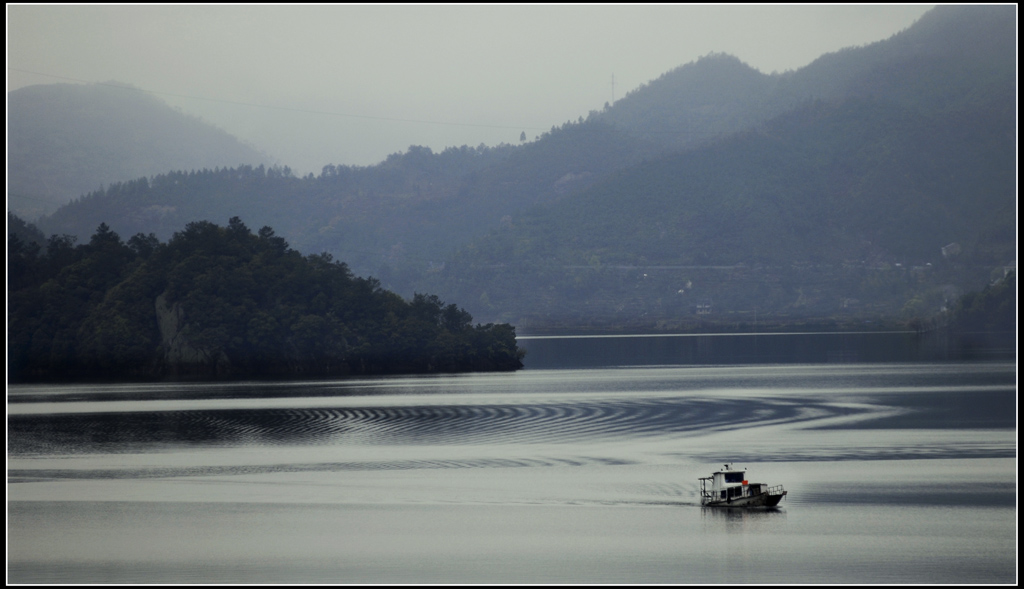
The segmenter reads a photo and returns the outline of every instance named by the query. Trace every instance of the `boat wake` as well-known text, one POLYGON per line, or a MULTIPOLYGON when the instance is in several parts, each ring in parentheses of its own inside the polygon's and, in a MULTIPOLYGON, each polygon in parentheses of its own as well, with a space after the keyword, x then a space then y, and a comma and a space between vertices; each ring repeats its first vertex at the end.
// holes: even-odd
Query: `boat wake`
POLYGON ((685 398, 589 399, 528 404, 467 404, 302 408, 291 409, 269 408, 92 413, 18 414, 8 416, 8 455, 106 453, 136 452, 173 446, 434 445, 552 444, 660 436, 695 435, 746 428, 869 418, 882 414, 886 409, 870 405, 830 404, 806 399, 685 398))

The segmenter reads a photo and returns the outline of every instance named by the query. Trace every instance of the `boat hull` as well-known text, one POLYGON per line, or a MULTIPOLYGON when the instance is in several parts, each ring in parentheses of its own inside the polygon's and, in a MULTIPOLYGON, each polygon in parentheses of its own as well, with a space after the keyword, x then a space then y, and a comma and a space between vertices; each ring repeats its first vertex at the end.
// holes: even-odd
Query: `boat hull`
POLYGON ((787 492, 784 491, 780 494, 773 494, 763 493, 751 496, 736 497, 724 500, 710 500, 705 503, 706 506, 721 507, 773 507, 778 505, 787 492))

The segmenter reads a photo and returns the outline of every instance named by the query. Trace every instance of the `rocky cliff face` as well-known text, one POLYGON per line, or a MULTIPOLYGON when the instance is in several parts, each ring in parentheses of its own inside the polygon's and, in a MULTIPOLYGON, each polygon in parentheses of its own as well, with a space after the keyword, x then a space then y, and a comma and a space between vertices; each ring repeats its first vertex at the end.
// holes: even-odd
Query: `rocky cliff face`
POLYGON ((231 362, 223 351, 200 348, 192 345, 187 336, 187 328, 184 311, 180 303, 168 304, 166 292, 156 297, 155 306, 159 330, 161 335, 162 360, 168 374, 225 374, 231 370, 231 362))

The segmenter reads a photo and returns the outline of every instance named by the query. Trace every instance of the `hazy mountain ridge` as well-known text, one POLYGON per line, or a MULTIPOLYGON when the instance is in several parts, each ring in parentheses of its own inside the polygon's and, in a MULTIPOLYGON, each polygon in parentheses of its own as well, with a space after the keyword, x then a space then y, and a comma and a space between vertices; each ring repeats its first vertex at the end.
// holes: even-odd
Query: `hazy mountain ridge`
POLYGON ((853 99, 837 105, 819 103, 778 118, 763 127, 692 151, 653 160, 622 172, 577 196, 533 211, 517 223, 465 248, 431 288, 462 301, 477 313, 499 313, 529 324, 586 322, 581 309, 593 316, 629 321, 645 315, 652 322, 692 316, 697 305, 714 303, 719 313, 744 311, 819 316, 858 313, 899 318, 907 302, 928 292, 930 311, 938 311, 953 290, 976 288, 988 281, 991 270, 1014 259, 1014 149, 1002 118, 985 109, 939 118, 869 99, 853 99), (958 242, 958 256, 946 260, 942 247, 958 242))
POLYGON ((999 90, 1016 79, 1016 12, 1013 6, 939 6, 926 14, 911 27, 883 41, 830 53, 795 71, 764 74, 728 54, 712 54, 679 67, 634 90, 601 113, 602 118, 632 134, 670 146, 688 147, 757 125, 809 101, 872 97, 928 109, 961 108, 966 101, 990 101, 999 90), (933 86, 938 79, 947 87, 940 89, 933 86))
POLYGON ((60 84, 28 86, 8 93, 8 207, 24 218, 33 218, 64 205, 72 199, 110 184, 178 169, 187 170, 229 165, 271 163, 271 159, 222 130, 176 110, 152 95, 125 85, 112 83, 90 85, 60 84))
POLYGON ((818 97, 871 96, 927 110, 965 109, 969 104, 990 102, 995 97, 1004 96, 1007 86, 1016 86, 1016 9, 1012 6, 939 6, 925 14, 917 23, 887 40, 856 49, 849 49, 826 55, 794 74, 794 85, 816 86, 822 89, 818 97))
POLYGON ((325 166, 320 176, 294 177, 288 168, 242 167, 168 173, 114 185, 79 198, 37 223, 48 234, 68 234, 84 240, 103 221, 121 234, 154 233, 163 240, 189 221, 230 218, 241 210, 245 221, 254 225, 273 224, 299 251, 331 253, 347 261, 358 275, 383 275, 409 295, 412 281, 431 264, 440 264, 457 247, 540 203, 563 197, 657 151, 600 121, 567 123, 547 133, 538 141, 516 146, 450 148, 436 154, 428 148, 412 146, 406 152, 394 154, 376 166, 325 166))
MULTIPOLYGON (((521 145, 434 152, 416 147, 369 168, 327 166, 319 177, 294 178, 280 170, 247 180, 249 169, 209 171, 189 176, 188 190, 124 185, 85 197, 39 223, 45 231, 88 236, 102 220, 122 234, 174 229, 189 221, 241 216, 252 225, 273 224, 298 250, 327 251, 348 262, 357 274, 373 274, 401 293, 427 289, 463 304, 477 316, 516 322, 527 311, 534 320, 587 321, 586 312, 622 318, 692 316, 696 299, 674 296, 692 283, 720 282, 706 297, 719 309, 749 306, 737 292, 756 282, 760 299, 779 313, 826 314, 837 308, 891 315, 926 289, 936 309, 956 286, 882 274, 841 278, 830 269, 810 279, 805 273, 735 271, 732 286, 703 269, 680 275, 660 274, 657 288, 618 268, 653 264, 786 266, 854 262, 862 266, 929 261, 950 231, 927 231, 927 225, 971 224, 960 238, 977 263, 1000 264, 1015 236, 1013 205, 1001 187, 1015 172, 1015 7, 938 7, 913 26, 888 40, 827 55, 799 71, 765 75, 730 56, 712 55, 673 70, 601 112, 551 130, 536 141, 521 145), (972 187, 955 183, 984 176, 986 204, 972 209, 946 188, 957 186, 962 199, 973 199, 972 187), (888 186, 900 191, 900 211, 879 208, 888 186), (729 227, 773 231, 760 243, 729 227), (967 139, 961 159, 949 157, 967 139), (937 189, 943 201, 929 203, 937 189)), ((955 271, 956 281, 985 281, 990 268, 955 271)))
POLYGON ((70 234, 80 239, 89 234, 89 227, 105 222, 123 234, 152 233, 165 240, 187 223, 198 220, 229 218, 241 209, 247 222, 259 225, 274 223, 284 235, 295 236, 296 247, 304 251, 357 252, 375 252, 379 241, 401 224, 423 219, 409 210, 437 208, 458 194, 464 176, 507 157, 508 147, 450 149, 436 155, 426 148, 412 148, 405 154, 395 154, 375 167, 325 166, 320 176, 295 177, 287 167, 244 166, 172 172, 112 185, 79 198, 38 223, 47 233, 70 234))
POLYGON ((629 93, 604 112, 601 117, 629 132, 667 146, 686 147, 747 128, 782 110, 778 107, 766 110, 763 105, 778 80, 761 73, 732 56, 723 54, 712 54, 675 69, 629 93))
MULTIPOLYGON (((621 172, 568 201, 533 211, 526 219, 462 250, 433 288, 464 301, 475 313, 514 318, 531 326, 582 324, 595 317, 622 322, 663 322, 694 315, 697 308, 734 312, 768 311, 782 314, 900 316, 922 311, 916 300, 933 313, 946 304, 951 293, 978 288, 1015 257, 1015 30, 1006 8, 960 7, 933 11, 917 25, 886 41, 825 56, 798 72, 766 76, 728 56, 709 56, 663 76, 600 115, 644 134, 644 123, 621 115, 631 103, 649 102, 648 114, 671 104, 675 93, 683 92, 677 117, 663 116, 666 132, 681 119, 699 133, 700 105, 716 103, 715 89, 691 87, 696 80, 725 79, 731 88, 748 87, 749 122, 789 99, 797 106, 731 137, 703 136, 703 147, 649 161, 621 172), (923 270, 910 276, 905 269, 916 265, 923 270), (963 252, 947 261, 946 251, 963 252), (824 265, 814 272, 793 270, 824 265)), ((729 102, 721 102, 709 112, 721 119, 729 115, 729 102)))

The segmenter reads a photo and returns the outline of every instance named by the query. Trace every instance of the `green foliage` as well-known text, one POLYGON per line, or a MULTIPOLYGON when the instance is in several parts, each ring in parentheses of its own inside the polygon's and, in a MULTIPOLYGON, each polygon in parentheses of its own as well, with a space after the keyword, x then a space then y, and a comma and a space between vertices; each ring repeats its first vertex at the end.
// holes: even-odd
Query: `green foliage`
POLYGON ((191 223, 164 244, 140 233, 126 244, 103 223, 86 245, 71 247, 71 240, 51 238, 53 260, 38 256, 34 281, 11 293, 7 355, 12 379, 93 377, 136 378, 174 374, 259 376, 486 370, 515 370, 523 365, 511 326, 472 326, 472 317, 454 304, 446 305, 436 296, 417 295, 409 302, 381 288, 378 280, 354 277, 346 264, 336 261, 328 254, 303 256, 266 226, 255 235, 235 216, 225 228, 205 221, 191 223))
POLYGON ((963 334, 975 332, 1000 333, 1010 336, 1016 341, 1016 313, 1017 299, 1016 274, 1014 270, 1002 279, 985 287, 982 291, 968 293, 959 298, 951 311, 950 327, 956 332, 963 334))
POLYGON ((34 225, 26 222, 15 214, 8 210, 7 221, 7 228, 8 236, 13 235, 17 236, 20 242, 27 244, 35 243, 40 248, 45 245, 46 240, 45 235, 34 225))
POLYGON ((8 217, 7 274, 7 286, 8 292, 15 291, 39 280, 37 274, 41 271, 39 256, 46 243, 44 235, 34 225, 28 224, 15 215, 9 212, 8 217))

